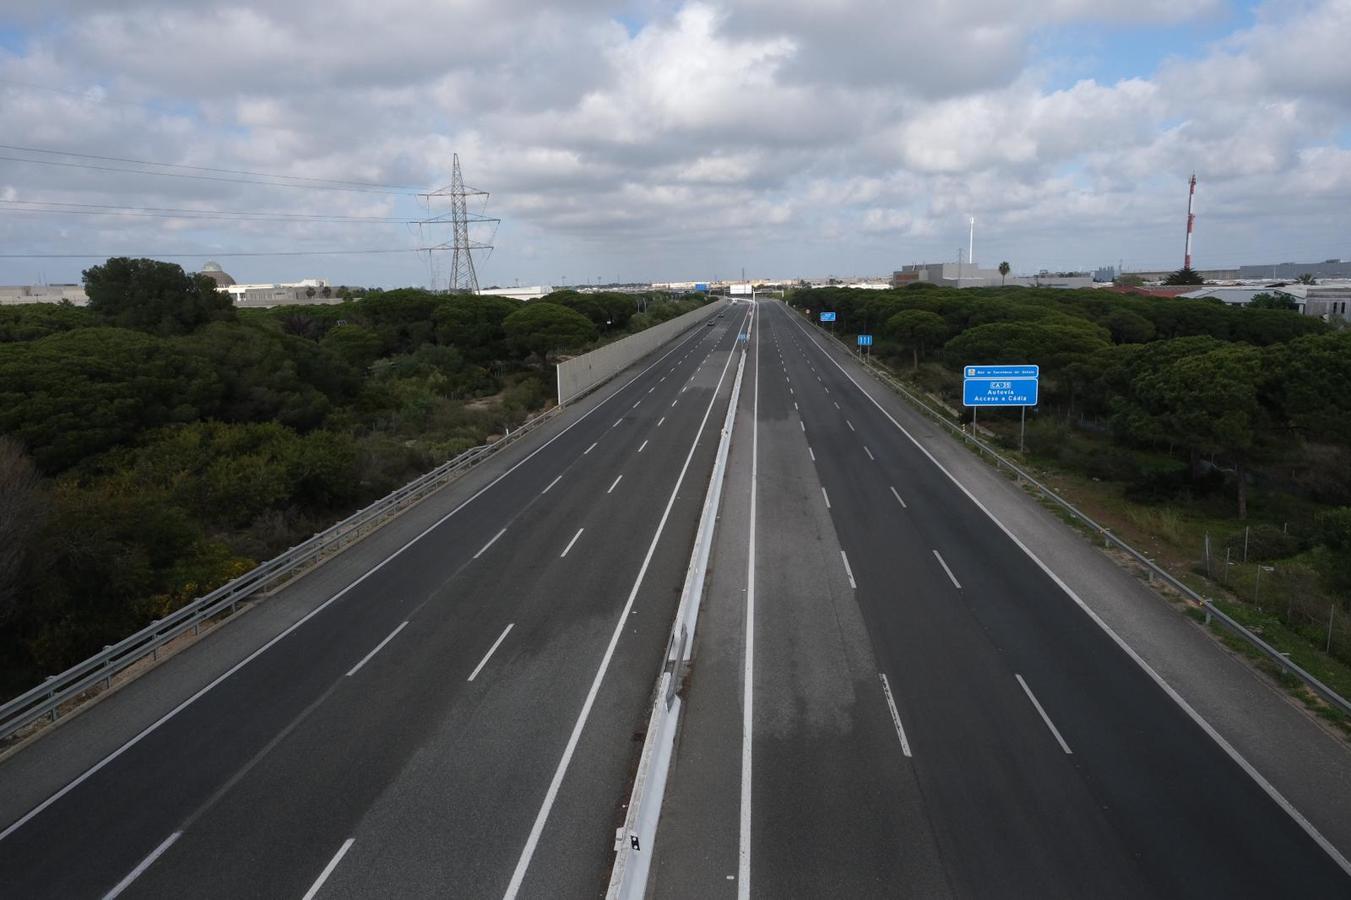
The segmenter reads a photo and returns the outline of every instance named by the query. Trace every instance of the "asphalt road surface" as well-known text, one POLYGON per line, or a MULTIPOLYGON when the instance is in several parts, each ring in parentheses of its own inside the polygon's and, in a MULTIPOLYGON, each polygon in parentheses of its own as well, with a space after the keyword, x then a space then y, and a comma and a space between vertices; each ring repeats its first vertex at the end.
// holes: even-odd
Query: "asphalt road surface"
POLYGON ((1159 685, 872 401, 793 313, 778 302, 761 302, 752 344, 751 408, 742 407, 732 468, 754 488, 729 483, 714 570, 696 644, 686 714, 656 845, 656 896, 699 896, 1340 897, 1351 895, 1347 874, 1159 685))
POLYGON ((729 364, 744 308, 732 308, 711 327, 694 329, 636 379, 260 655, 48 804, 0 828, 0 896, 7 898, 163 897, 592 896, 603 890, 613 858, 613 834, 639 748, 632 736, 642 725, 684 573, 734 370, 729 364))

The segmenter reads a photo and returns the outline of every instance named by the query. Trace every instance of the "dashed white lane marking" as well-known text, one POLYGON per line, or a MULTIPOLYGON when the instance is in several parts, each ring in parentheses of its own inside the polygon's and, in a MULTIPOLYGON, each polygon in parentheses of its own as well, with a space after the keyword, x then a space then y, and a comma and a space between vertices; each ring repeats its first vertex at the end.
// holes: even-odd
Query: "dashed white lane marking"
POLYGON ((173 833, 162 842, 104 896, 103 900, 113 900, 117 897, 134 881, 142 874, 166 851, 181 837, 182 831, 173 833))
POLYGON ((605 494, 610 494, 618 484, 622 480, 623 474, 619 474, 614 481, 607 490, 605 494))
POLYGON ((891 486, 890 489, 896 499, 900 504, 904 508, 908 508, 907 505, 896 490, 894 486, 891 486))
POLYGON ((840 552, 845 570, 851 589, 856 589, 856 583, 845 551, 841 550, 840 552))
POLYGON ((822 485, 821 490, 824 500, 827 509, 831 509, 831 505, 826 488, 822 485))
POLYGON ((588 455, 598 444, 598 442, 593 442, 587 449, 582 455, 588 455))
POLYGON ((663 416, 658 422, 656 427, 661 427, 665 420, 665 416, 663 416))
POLYGON ((584 527, 581 527, 567 544, 567 545, 560 555, 560 559, 566 556, 584 531, 584 527))
MULTIPOLYGON (((554 486, 560 481, 563 476, 560 474, 553 479, 541 492, 541 494, 545 494, 554 486)), ((592 446, 595 447, 594 443, 592 446)))
POLYGON ((617 419, 613 425, 612 424, 612 428, 619 426, 622 422, 622 417, 621 419, 617 419))
POLYGON ((1031 690, 1021 675, 1015 672, 1015 677, 1044 722, 1061 747, 1065 754, 1072 754, 1072 751, 1031 690))
POLYGON ((808 451, 812 461, 816 461, 816 458, 813 449, 808 445, 808 451))
POLYGON ((649 440, 645 440, 640 446, 637 451, 639 453, 643 452, 643 450, 649 442, 649 440))
POLYGON ((847 419, 846 422, 847 425, 852 432, 856 430, 851 421, 847 419))
POLYGON ((961 589, 961 585, 955 577, 948 565, 942 557, 938 550, 934 549, 932 552, 956 588, 961 589))
POLYGON ((799 424, 803 432, 805 433, 805 423, 800 420, 799 424))
POLYGON ((504 534, 507 529, 504 527, 485 544, 478 552, 474 554, 473 559, 477 559, 485 552, 504 534))
POLYGON ((372 658, 382 649, 410 623, 406 620, 398 626, 378 644, 350 670, 346 673, 347 677, 352 677, 372 658))
POLYGON ((875 461, 875 457, 871 452, 867 445, 864 445, 864 449, 866 454, 868 455, 869 459, 875 461))
POLYGON ((341 846, 306 893, 301 900, 312 900, 316 895, 354 843, 355 838, 348 838, 341 846))
POLYGON ((911 759, 911 750, 894 701, 887 677, 884 673, 879 673, 883 688, 886 701, 890 711, 900 742, 904 756, 911 759))
POLYGON ((514 626, 514 623, 509 623, 481 660, 468 677, 467 681, 472 682, 480 672, 514 626))

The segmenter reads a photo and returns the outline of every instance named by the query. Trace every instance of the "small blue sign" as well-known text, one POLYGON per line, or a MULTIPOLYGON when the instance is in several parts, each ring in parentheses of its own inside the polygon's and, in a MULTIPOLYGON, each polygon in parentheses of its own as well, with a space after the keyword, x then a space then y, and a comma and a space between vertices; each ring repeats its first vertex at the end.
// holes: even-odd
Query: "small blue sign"
POLYGON ((749 338, 749 334, 746 332, 740 332, 738 340, 743 343, 748 342, 749 338))
POLYGON ((869 334, 859 334, 857 337, 857 346, 871 346, 873 343, 873 336, 869 334))
POLYGON ((821 312, 819 321, 824 322, 832 322, 836 321, 836 313, 832 311, 828 312, 821 312))
POLYGON ((1039 365, 1009 365, 1005 366, 964 366, 963 404, 968 407, 989 406, 1036 406, 1038 401, 1039 377, 1039 365))

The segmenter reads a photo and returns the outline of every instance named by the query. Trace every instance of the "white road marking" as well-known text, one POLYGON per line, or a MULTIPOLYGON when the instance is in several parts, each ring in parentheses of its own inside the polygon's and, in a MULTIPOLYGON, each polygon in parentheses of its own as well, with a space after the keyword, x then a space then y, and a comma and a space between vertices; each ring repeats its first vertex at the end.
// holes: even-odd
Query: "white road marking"
POLYGON ((623 630, 627 627, 630 614, 637 595, 640 590, 682 484, 716 401, 718 394, 734 355, 729 353, 720 377, 710 398, 703 417, 687 455, 627 600, 620 612, 614 629, 545 796, 504 894, 504 900, 514 900, 518 895, 541 835, 594 704, 623 630))
POLYGON ((815 462, 816 458, 813 450, 809 445, 808 448, 809 454, 813 462, 815 462))
POLYGON ((842 549, 840 552, 844 566, 851 588, 856 589, 856 583, 845 551, 842 549))
POLYGON ((665 416, 662 416, 658 423, 656 427, 661 427, 665 420, 665 416))
POLYGON ((851 421, 847 419, 846 423, 851 431, 852 432, 856 430, 851 421))
POLYGON ((738 879, 738 900, 750 900, 751 869, 752 779, 754 638, 757 500, 758 488, 758 422, 759 340, 757 335, 756 346, 756 365, 752 423, 752 461, 748 545, 743 692, 743 729, 741 755, 740 814, 738 879))
POLYGON ((655 386, 654 386, 650 388, 649 389, 648 393, 650 394, 654 392, 655 388, 655 386))
POLYGON ((799 410, 798 402, 794 401, 794 406, 795 410, 799 410))
MULTIPOLYGON (((479 551, 474 554, 473 559, 478 559, 485 552, 508 530, 504 527, 482 547, 479 551)), ((554 482, 550 484, 551 488, 553 483, 557 483, 557 477, 554 482)), ((548 488, 544 490, 547 492, 548 488)))
POLYGON ((619 426, 622 422, 622 418, 616 420, 612 426, 612 428, 619 426))
POLYGON ((891 714, 898 736, 904 756, 908 758, 912 756, 911 751, 889 684, 887 677, 884 673, 879 673, 883 688, 885 698, 891 714))
POLYGON ((672 407, 676 406, 678 402, 678 399, 672 401, 671 406, 672 407))
POLYGON ((342 859, 350 849, 354 842, 355 838, 348 838, 341 846, 306 893, 301 900, 313 900, 342 859))
POLYGON ((961 585, 952 573, 952 571, 942 557, 938 550, 934 549, 932 552, 956 588, 961 589, 961 585))
POLYGON ((514 623, 509 623, 489 649, 485 655, 467 678, 467 682, 472 682, 480 672, 493 654, 514 626, 514 623))
POLYGON ((637 453, 641 453, 648 444, 650 440, 645 440, 640 446, 637 451, 637 453))
POLYGON ((622 479, 623 475, 621 473, 614 481, 608 489, 607 488, 606 494, 610 494, 622 479))
POLYGON ((347 585, 170 710, 5 828, 0 833, 1 842, 184 710, 318 615, 453 517, 617 396, 679 349, 682 344, 672 348, 591 409, 587 411, 527 455, 347 585))
POLYGON ((173 833, 162 842, 104 896, 103 900, 113 900, 117 897, 154 863, 159 857, 173 845, 183 833, 179 831, 173 833))
POLYGON ((640 399, 633 404, 631 408, 636 408, 641 404, 642 400, 640 399))
POLYGON ((593 442, 582 455, 586 455, 590 453, 598 444, 598 442, 593 442))
POLYGON ((835 408, 840 409, 841 409, 837 401, 833 401, 835 408))
POLYGON ((401 631, 410 623, 406 620, 399 625, 377 645, 350 670, 346 674, 347 677, 351 677, 382 649, 401 631))
POLYGON ((799 423, 803 432, 805 433, 805 424, 801 419, 799 423))
POLYGON ((827 492, 825 487, 821 485, 821 490, 827 509, 831 509, 831 506, 827 492))
POLYGON ((893 486, 891 486, 890 489, 894 496, 903 508, 908 508, 905 502, 893 486))
POLYGON ((864 445, 865 454, 866 453, 870 459, 876 461, 874 456, 867 445, 864 445))
POLYGON ((584 531, 584 527, 581 527, 567 544, 567 545, 560 555, 560 558, 565 557, 572 548, 578 539, 584 531))
POLYGON ((1033 693, 1021 675, 1015 672, 1015 677, 1044 722, 1066 754, 1073 753, 1070 748, 1033 693))
MULTIPOLYGON (((560 474, 553 479, 541 492, 541 494, 545 494, 560 481, 563 476, 560 474)), ((583 454, 584 455, 590 452, 590 448, 583 454)), ((595 444, 591 447, 594 448, 595 444)))

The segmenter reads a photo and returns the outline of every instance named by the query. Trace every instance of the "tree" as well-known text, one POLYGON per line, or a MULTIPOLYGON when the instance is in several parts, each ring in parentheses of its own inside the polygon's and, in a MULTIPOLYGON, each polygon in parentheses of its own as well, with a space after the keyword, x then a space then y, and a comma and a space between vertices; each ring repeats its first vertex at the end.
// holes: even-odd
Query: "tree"
POLYGON ((557 303, 547 302, 533 302, 513 313, 502 322, 509 343, 523 353, 533 353, 546 360, 550 354, 578 349, 595 340, 597 335, 595 326, 583 315, 557 303))
POLYGON ((1163 283, 1167 285, 1178 286, 1200 285, 1204 284, 1204 279, 1199 273, 1187 266, 1169 274, 1163 283))
POLYGON ((330 329, 320 342, 320 346, 324 347, 355 368, 363 372, 367 370, 373 362, 381 356, 383 345, 380 335, 370 330, 357 325, 343 324, 330 329))
POLYGON ((908 309, 897 313, 889 318, 886 322, 885 328, 898 342, 912 350, 912 360, 913 368, 917 369, 919 355, 927 349, 941 344, 948 334, 948 325, 942 317, 932 312, 916 309, 908 309))
POLYGON ((186 334, 209 322, 234 320, 236 313, 229 295, 216 290, 215 282, 201 274, 188 275, 179 265, 147 259, 116 257, 101 265, 85 270, 83 274, 89 309, 106 323, 162 335, 186 334))
POLYGON ((1315 277, 1312 273, 1302 273, 1297 277, 1296 282, 1302 285, 1316 285, 1317 281, 1315 277))
POLYGON ((1274 310, 1297 310, 1298 306, 1293 297, 1283 292, 1263 292, 1254 295, 1247 305, 1251 308, 1274 310))
POLYGON ((1005 261, 1001 261, 998 267, 998 270, 1001 276, 1001 286, 1003 286, 1006 277, 1011 270, 1009 262, 1005 261))
POLYGON ((46 504, 41 493, 41 477, 18 443, 0 435, 0 626, 13 619, 17 609, 26 561, 44 517, 46 504))

